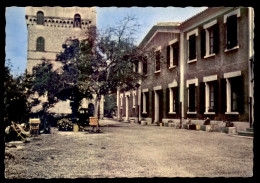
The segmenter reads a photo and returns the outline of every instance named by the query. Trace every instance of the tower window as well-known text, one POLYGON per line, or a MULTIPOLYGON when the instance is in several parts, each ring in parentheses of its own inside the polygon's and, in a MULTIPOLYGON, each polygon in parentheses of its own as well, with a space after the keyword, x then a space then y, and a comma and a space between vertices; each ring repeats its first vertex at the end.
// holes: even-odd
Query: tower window
POLYGON ((44 25, 44 13, 40 11, 38 12, 37 13, 37 24, 40 25, 44 25))
POLYGON ((44 51, 44 38, 43 37, 39 37, 37 40, 36 49, 36 51, 44 51))
POLYGON ((81 18, 79 14, 76 14, 74 17, 74 26, 72 27, 77 27, 81 28, 81 18))

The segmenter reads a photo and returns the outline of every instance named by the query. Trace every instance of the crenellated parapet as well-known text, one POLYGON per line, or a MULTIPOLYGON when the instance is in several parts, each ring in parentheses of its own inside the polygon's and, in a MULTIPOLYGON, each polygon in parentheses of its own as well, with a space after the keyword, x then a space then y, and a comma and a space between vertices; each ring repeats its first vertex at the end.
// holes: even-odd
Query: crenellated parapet
MULTIPOLYGON (((92 24, 92 20, 90 19, 82 19, 80 20, 80 24, 79 26, 75 26, 75 22, 74 18, 51 17, 44 17, 44 23, 41 25, 48 27, 52 27, 69 28, 80 28, 85 29, 89 28, 92 24)), ((26 15, 26 22, 27 26, 30 26, 37 25, 37 16, 30 16, 26 15)))

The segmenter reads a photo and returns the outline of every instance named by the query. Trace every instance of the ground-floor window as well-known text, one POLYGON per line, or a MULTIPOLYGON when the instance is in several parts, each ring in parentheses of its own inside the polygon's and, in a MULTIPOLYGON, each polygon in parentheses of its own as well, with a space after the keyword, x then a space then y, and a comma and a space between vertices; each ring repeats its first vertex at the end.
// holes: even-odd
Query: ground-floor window
POLYGON ((239 112, 239 111, 240 106, 238 105, 242 105, 244 104, 240 104, 242 100, 242 92, 240 92, 244 89, 239 85, 241 85, 240 80, 241 77, 235 77, 233 78, 228 78, 227 81, 227 94, 228 98, 227 101, 228 111, 226 112, 239 112))
POLYGON ((217 81, 212 81, 210 82, 206 82, 205 85, 205 111, 206 113, 211 112, 216 112, 218 100, 217 99, 218 88, 217 81))
POLYGON ((169 105, 169 113, 176 113, 178 110, 178 87, 170 87, 169 90, 169 99, 168 97, 169 105))
POLYGON ((188 90, 188 111, 191 112, 195 112, 196 110, 196 88, 195 84, 190 84, 188 90))

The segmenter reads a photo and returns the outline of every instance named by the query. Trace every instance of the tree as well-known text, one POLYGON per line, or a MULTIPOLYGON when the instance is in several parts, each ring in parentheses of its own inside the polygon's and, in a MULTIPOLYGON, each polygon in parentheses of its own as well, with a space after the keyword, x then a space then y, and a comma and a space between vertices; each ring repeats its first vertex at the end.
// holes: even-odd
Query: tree
POLYGON ((145 55, 149 56, 155 53, 152 51, 143 49, 136 46, 134 36, 138 29, 139 25, 136 18, 131 16, 127 16, 120 21, 116 26, 108 28, 104 31, 98 31, 95 27, 91 27, 86 34, 86 38, 80 41, 76 39, 69 38, 62 46, 63 48, 63 52, 57 55, 56 62, 59 62, 63 65, 61 69, 54 71, 51 63, 46 61, 34 68, 33 76, 34 80, 33 85, 33 91, 37 91, 39 95, 47 95, 49 103, 45 105, 47 109, 59 100, 70 99, 73 113, 76 114, 79 106, 79 101, 84 98, 91 98, 93 94, 95 101, 95 116, 99 118, 100 101, 102 95, 107 95, 116 91, 119 87, 124 90, 130 90, 139 86, 139 80, 145 77, 135 69, 139 62, 145 61, 144 56, 145 55))
MULTIPOLYGON (((34 98, 34 105, 39 104, 38 96, 47 96, 47 102, 44 102, 42 109, 40 112, 43 117, 48 115, 48 109, 54 106, 59 100, 65 101, 68 99, 70 100, 70 104, 72 111, 72 118, 74 121, 77 116, 77 113, 80 106, 80 103, 83 98, 90 98, 92 97, 91 93, 87 90, 83 90, 79 88, 77 84, 78 80, 79 73, 78 66, 78 62, 80 54, 79 49, 80 47, 78 39, 67 39, 65 43, 62 46, 64 51, 57 55, 56 62, 60 62, 62 65, 60 69, 54 70, 53 65, 50 61, 44 61, 40 64, 33 68, 33 72, 32 77, 33 78, 32 85, 32 91, 37 93, 36 98, 34 98)), ((43 120, 46 121, 45 117, 43 120)))
POLYGON ((81 68, 79 66, 80 75, 78 83, 81 84, 81 88, 89 89, 95 96, 95 116, 99 117, 100 100, 102 95, 106 95, 116 91, 120 87, 123 89, 129 90, 138 87, 138 81, 143 78, 142 74, 137 72, 133 68, 136 63, 141 59, 143 54, 142 50, 138 48, 135 44, 135 40, 134 36, 140 26, 137 23, 137 19, 131 16, 127 16, 118 23, 118 25, 99 32, 95 30, 89 34, 94 43, 94 49, 92 49, 90 54, 86 57, 84 50, 85 45, 90 44, 86 41, 84 39, 81 43, 81 52, 83 55, 80 61, 81 68), (89 70, 85 73, 84 70, 89 70))
POLYGON ((11 120, 17 123, 27 123, 29 118, 30 107, 28 102, 29 92, 26 88, 29 88, 30 83, 29 82, 28 78, 24 75, 19 76, 15 79, 10 72, 12 66, 7 61, 7 65, 4 68, 4 72, 5 76, 4 81, 4 117, 5 127, 11 124, 11 120))

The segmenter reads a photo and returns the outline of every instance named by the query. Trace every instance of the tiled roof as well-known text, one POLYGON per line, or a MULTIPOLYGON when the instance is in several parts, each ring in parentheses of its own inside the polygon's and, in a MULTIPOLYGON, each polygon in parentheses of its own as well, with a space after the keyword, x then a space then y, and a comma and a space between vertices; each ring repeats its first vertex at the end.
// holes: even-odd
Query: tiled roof
POLYGON ((194 15, 190 17, 181 23, 181 24, 185 23, 191 19, 206 11, 210 8, 206 8, 206 9, 201 11, 194 15))
POLYGON ((178 27, 181 23, 182 22, 159 22, 155 25, 154 25, 146 35, 139 45, 141 46, 149 40, 151 36, 153 36, 154 33, 159 29, 173 29, 178 27))
POLYGON ((199 15, 200 14, 204 13, 205 11, 209 10, 209 8, 205 8, 207 9, 203 10, 200 12, 194 15, 182 22, 159 22, 151 28, 147 35, 144 38, 139 45, 141 46, 150 39, 150 37, 157 31, 155 30, 162 29, 171 29, 176 28, 180 26, 193 18, 199 15))
POLYGON ((178 26, 182 23, 180 22, 159 22, 155 25, 160 26, 178 26))

